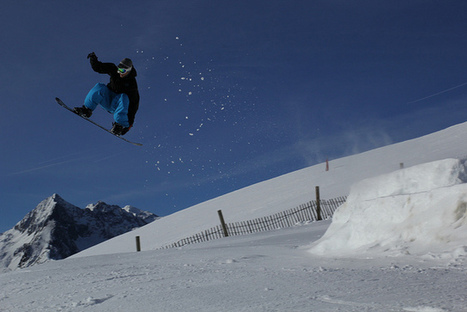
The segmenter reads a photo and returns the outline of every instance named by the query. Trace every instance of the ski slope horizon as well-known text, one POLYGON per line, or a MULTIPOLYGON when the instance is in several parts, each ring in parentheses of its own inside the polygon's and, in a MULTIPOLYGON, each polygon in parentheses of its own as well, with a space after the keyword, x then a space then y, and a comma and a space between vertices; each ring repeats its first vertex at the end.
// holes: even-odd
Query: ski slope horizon
POLYGON ((315 195, 315 186, 320 186, 321 199, 329 199, 349 194, 351 185, 364 179, 395 171, 402 167, 409 167, 423 163, 449 158, 463 158, 467 156, 467 148, 464 144, 464 136, 467 131, 467 121, 443 130, 414 139, 390 145, 347 157, 329 161, 329 171, 325 171, 325 164, 319 164, 271 179, 233 192, 196 205, 162 218, 155 222, 92 247, 79 253, 72 257, 129 252, 135 251, 135 236, 140 236, 143 250, 154 250, 219 224, 217 210, 222 210, 227 222, 237 222, 262 217, 294 207, 314 199, 315 195))

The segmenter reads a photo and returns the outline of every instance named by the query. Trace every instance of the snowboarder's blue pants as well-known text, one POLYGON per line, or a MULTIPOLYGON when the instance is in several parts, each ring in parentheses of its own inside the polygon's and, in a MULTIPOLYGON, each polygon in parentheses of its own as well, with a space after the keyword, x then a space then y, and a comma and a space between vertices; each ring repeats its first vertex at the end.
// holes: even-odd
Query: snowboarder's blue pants
POLYGON ((128 96, 124 93, 118 94, 110 90, 106 85, 102 83, 98 83, 91 89, 85 99, 84 105, 93 111, 97 106, 97 105, 101 105, 105 110, 114 115, 114 120, 116 122, 124 127, 129 127, 128 113, 129 101, 128 96))

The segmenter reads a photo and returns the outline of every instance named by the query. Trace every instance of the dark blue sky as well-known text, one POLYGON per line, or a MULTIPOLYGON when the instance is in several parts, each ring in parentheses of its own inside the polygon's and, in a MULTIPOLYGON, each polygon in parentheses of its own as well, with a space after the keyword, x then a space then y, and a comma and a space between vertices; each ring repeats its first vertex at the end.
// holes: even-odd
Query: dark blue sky
MULTIPOLYGON (((467 120, 467 58, 467 1, 255 1, 163 1, 123 1, 19 1, 4 5, 0 13, 1 104, 0 161, 0 232, 9 229, 42 200, 55 192, 79 207, 102 200, 110 204, 130 205, 164 215, 246 186, 321 162, 427 134, 467 120), (93 72, 85 56, 93 50, 101 61, 117 63, 124 57, 131 58, 137 70, 141 101, 134 127, 125 137, 143 143, 144 147, 134 147, 81 120, 55 104, 54 97, 58 96, 71 106, 81 105, 88 91, 98 82, 108 82, 108 77, 93 72)), ((112 117, 99 108, 91 118, 110 128, 112 117)))

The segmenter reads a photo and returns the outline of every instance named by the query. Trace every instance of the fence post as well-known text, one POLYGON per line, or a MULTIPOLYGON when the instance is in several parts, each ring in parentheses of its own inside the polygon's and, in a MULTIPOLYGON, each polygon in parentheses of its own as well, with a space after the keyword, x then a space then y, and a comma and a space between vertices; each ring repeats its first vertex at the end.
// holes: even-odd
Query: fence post
POLYGON ((221 210, 218 210, 218 213, 219 217, 222 227, 224 235, 224 237, 228 237, 229 236, 228 233, 227 227, 221 210))
POLYGON ((317 221, 318 221, 322 220, 321 216, 321 212, 320 195, 319 186, 317 186, 315 187, 316 195, 317 213, 317 221))
POLYGON ((140 252, 141 250, 140 236, 136 236, 136 248, 137 252, 140 252))

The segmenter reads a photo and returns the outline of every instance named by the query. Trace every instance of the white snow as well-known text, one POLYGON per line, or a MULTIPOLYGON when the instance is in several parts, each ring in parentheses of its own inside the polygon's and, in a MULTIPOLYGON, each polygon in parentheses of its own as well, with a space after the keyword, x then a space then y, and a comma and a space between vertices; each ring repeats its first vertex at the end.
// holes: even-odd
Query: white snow
POLYGON ((327 258, 312 256, 301 247, 320 237, 329 225, 329 221, 315 223, 266 233, 228 238, 177 249, 87 257, 58 261, 0 275, 0 311, 7 311, 242 311, 466 311, 465 300, 466 271, 464 262, 459 259, 453 262, 420 259, 412 257, 355 260, 351 258, 327 258))
POLYGON ((156 221, 144 227, 89 249, 67 260, 52 262, 0 275, 0 311, 467 311, 467 271, 465 261, 467 257, 467 187, 463 157, 467 152, 464 135, 467 131, 467 122, 428 136, 330 162, 330 171, 326 172, 324 163, 249 187, 192 207, 156 221), (348 202, 340 207, 332 221, 324 221, 253 235, 226 238, 176 249, 156 249, 162 246, 218 224, 217 210, 222 209, 227 222, 246 220, 291 208, 314 198, 314 185, 321 186, 323 200, 349 193, 348 202), (141 236, 143 252, 135 253, 135 235, 141 236), (398 169, 401 162, 406 169, 398 169))
POLYGON ((359 254, 385 256, 383 255, 397 256, 405 254, 415 254, 421 256, 430 256, 456 259, 459 254, 467 254, 467 183, 466 170, 463 162, 455 159, 444 160, 420 165, 362 181, 353 186, 345 204, 340 207, 333 216, 333 221, 323 238, 316 242, 310 252, 317 255, 339 257, 359 254))
POLYGON ((326 164, 319 164, 269 180, 248 187, 191 207, 160 219, 156 222, 93 247, 82 252, 77 256, 131 252, 135 251, 135 236, 141 236, 142 250, 154 250, 218 225, 219 221, 217 211, 222 210, 226 222, 238 222, 266 216, 296 207, 315 198, 315 186, 320 186, 321 199, 330 199, 349 194, 351 185, 364 179, 399 170, 401 162, 407 168, 414 165, 447 158, 462 158, 467 156, 467 146, 464 135, 467 131, 467 122, 426 136, 377 149, 360 154, 335 160, 329 161, 330 170, 325 172, 326 164))

